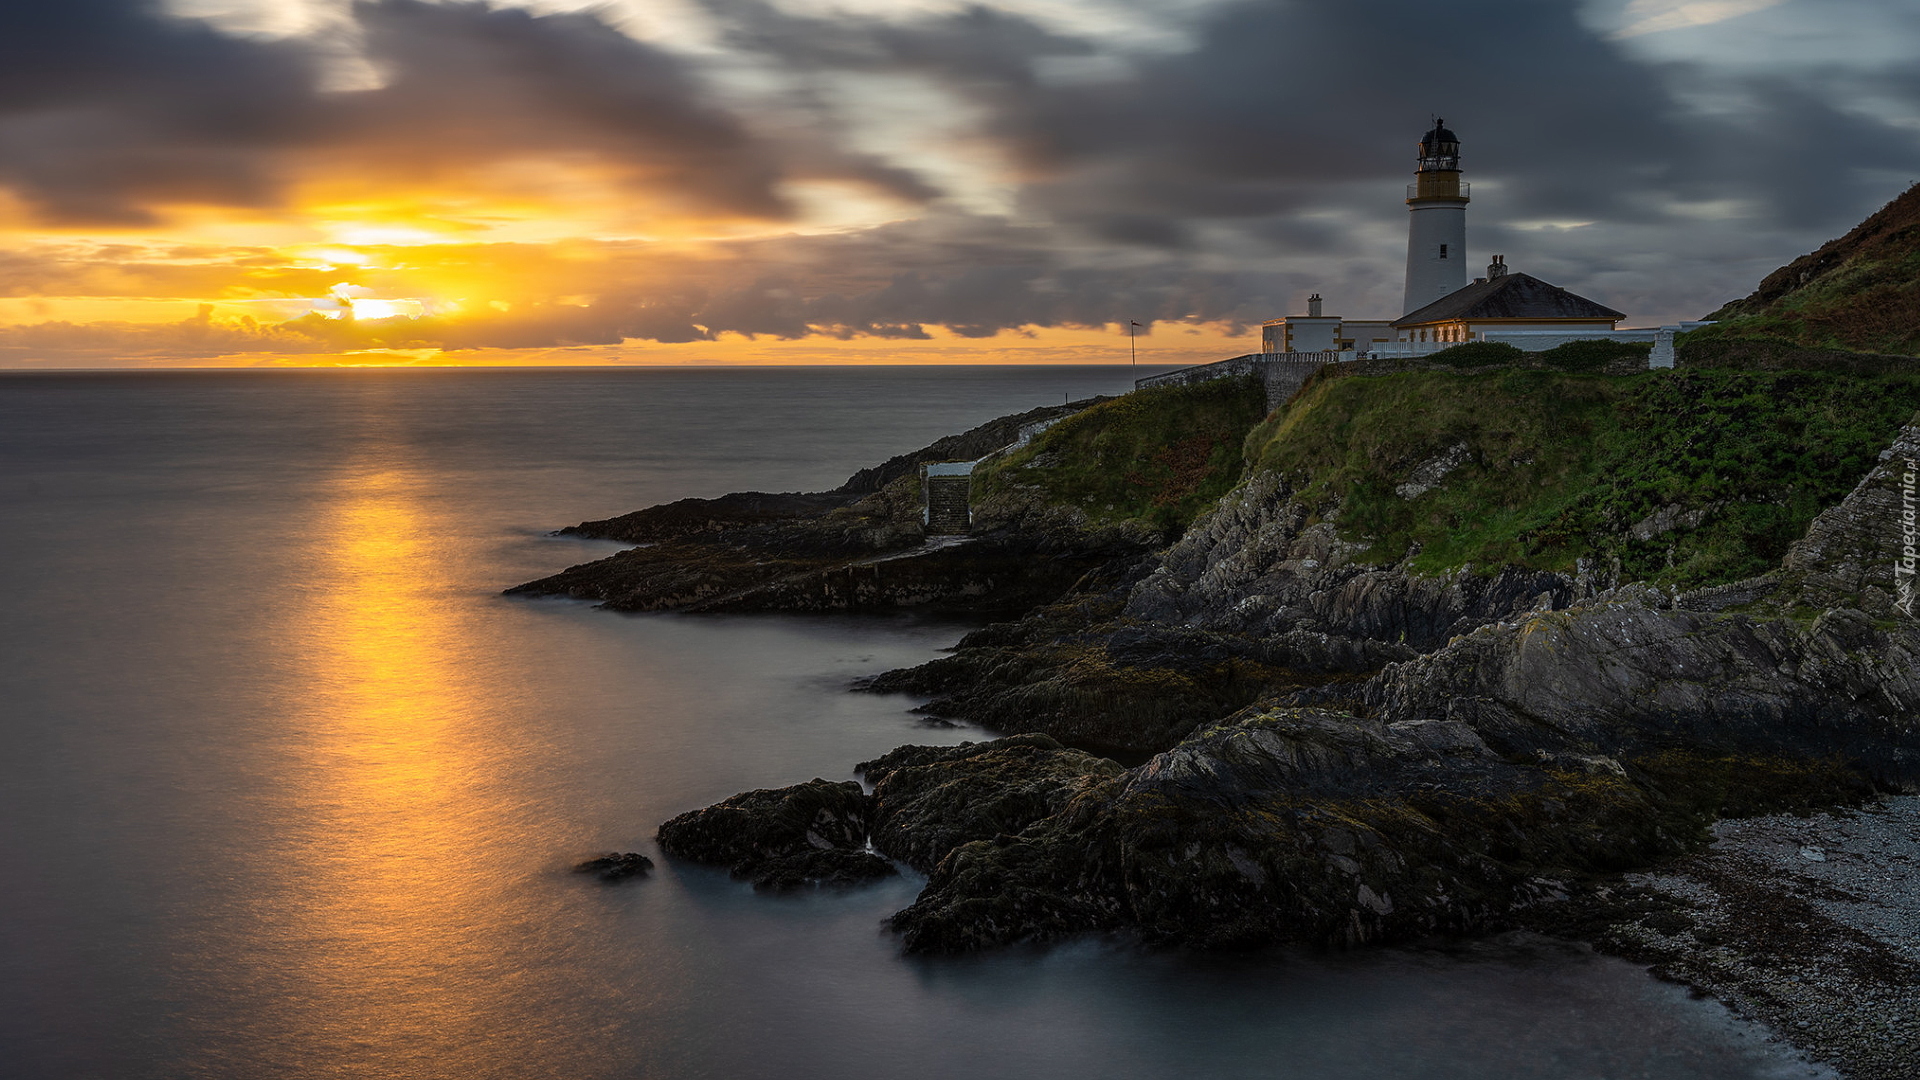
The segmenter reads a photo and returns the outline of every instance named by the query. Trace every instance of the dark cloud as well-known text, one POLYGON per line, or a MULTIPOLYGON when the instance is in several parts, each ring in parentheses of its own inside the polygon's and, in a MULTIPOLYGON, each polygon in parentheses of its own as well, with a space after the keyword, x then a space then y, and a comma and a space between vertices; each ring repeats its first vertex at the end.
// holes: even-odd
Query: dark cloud
POLYGON ((1464 135, 1471 173, 1502 182, 1503 211, 1514 216, 1648 218, 1662 196, 1758 197, 1797 225, 1851 220, 1868 196, 1852 180, 1859 168, 1920 163, 1912 133, 1834 102, 1831 85, 1744 81, 1740 107, 1709 116, 1687 108, 1674 92, 1688 71, 1644 62, 1583 24, 1573 0, 1329 0, 1227 3, 1204 17, 1191 50, 1132 58, 1133 78, 1090 84, 1059 84, 1035 77, 1036 63, 1087 47, 1007 14, 978 11, 914 23, 832 28, 737 0, 723 6, 745 25, 740 41, 800 66, 911 70, 943 81, 985 109, 989 131, 1033 176, 1026 195, 1035 207, 1115 242, 1179 248, 1192 241, 1182 222, 1197 219, 1259 219, 1312 207, 1352 205, 1342 185, 1407 172, 1414 140, 1432 113, 1444 114, 1464 135))
MULTIPOLYGON (((1758 274, 1846 228, 1898 189, 1887 177, 1920 170, 1920 141, 1900 117, 1920 116, 1920 79, 1909 69, 1716 69, 1705 63, 1656 62, 1582 24, 1577 0, 1240 0, 1193 13, 1184 47, 1129 51, 1006 11, 811 17, 758 0, 708 0, 736 64, 782 89, 753 107, 717 93, 708 62, 629 38, 594 13, 536 14, 501 4, 360 0, 347 10, 361 48, 384 81, 376 90, 321 92, 322 41, 237 39, 135 0, 74 0, 0 10, 0 181, 53 220, 139 222, 170 201, 272 205, 290 154, 369 172, 459 175, 492 161, 547 155, 589 160, 640 194, 697 211, 776 218, 793 214, 791 180, 836 178, 930 206, 917 220, 861 231, 713 244, 697 257, 645 245, 598 245, 591 260, 549 259, 517 245, 472 246, 473 273, 525 281, 526 298, 505 311, 370 325, 303 320, 286 332, 327 345, 537 346, 693 339, 720 334, 922 337, 932 325, 979 337, 1022 326, 1084 326, 1193 317, 1242 325, 1280 312, 1310 289, 1341 290, 1348 314, 1387 315, 1398 294, 1400 190, 1431 112, 1462 133, 1474 198, 1472 244, 1615 304, 1670 317, 1703 312, 1749 289, 1758 274), (847 75, 931 80, 967 103, 975 137, 1010 167, 1015 190, 1008 217, 960 210, 904 150, 882 159, 835 105, 847 75)), ((0 262, 0 292, 187 289, 219 269, 140 259, 77 268, 20 257, 0 262)), ((226 279, 242 290, 302 294, 329 273, 264 261, 226 279)))
POLYGON ((319 121, 314 97, 315 57, 302 44, 243 41, 222 35, 204 24, 165 16, 156 3, 139 0, 64 0, 56 4, 16 1, 0 5, 0 180, 48 220, 61 223, 145 224, 153 219, 149 207, 166 201, 259 206, 277 196, 267 154, 312 133, 319 121))
POLYGON ((329 41, 322 38, 274 41, 225 35, 204 22, 168 15, 155 0, 15 1, 0 5, 0 181, 50 224, 154 224, 161 208, 178 203, 270 208, 283 198, 292 154, 336 171, 444 179, 489 163, 553 154, 588 163, 633 189, 685 211, 778 219, 793 213, 780 185, 792 176, 847 179, 911 200, 933 194, 913 173, 828 144, 783 149, 716 101, 689 59, 623 35, 593 13, 537 15, 514 7, 418 0, 357 0, 348 11, 359 47, 385 83, 376 89, 331 94, 321 88, 329 41))
MULTIPOLYGON (((793 69, 911 72, 938 81, 979 108, 987 134, 1022 171, 1021 212, 1059 228, 1058 244, 1158 253, 1166 267, 1216 265, 1226 256, 1305 267, 1307 254, 1340 250, 1385 282, 1398 251, 1361 247, 1359 224, 1396 222, 1397 184, 1412 168, 1413 142, 1436 112, 1464 135, 1469 178, 1481 183, 1474 226, 1529 265, 1557 265, 1568 284, 1620 288, 1622 275, 1655 275, 1631 286, 1662 314, 1697 313, 1750 288, 1751 262, 1708 252, 1732 235, 1780 262, 1850 225, 1893 193, 1887 173, 1920 169, 1920 144, 1910 124, 1920 113, 1920 88, 1907 68, 1882 71, 1785 68, 1765 74, 1651 60, 1583 24, 1576 0, 1304 0, 1225 3, 1198 16, 1189 49, 1122 56, 1123 78, 1060 81, 1039 77, 1049 62, 1089 47, 1015 15, 981 10, 908 22, 811 22, 754 0, 716 0, 737 26, 737 40, 793 69), (1505 227, 1527 221, 1599 222, 1586 232, 1505 227), (1634 244, 1665 250, 1667 270, 1628 257, 1634 244)), ((1393 288, 1374 287, 1373 302, 1385 304, 1393 288)), ((1267 297, 1273 311, 1290 296, 1267 297)))
POLYGON ((619 170, 632 185, 677 197, 697 209, 779 219, 792 211, 777 189, 782 170, 769 150, 750 135, 738 119, 709 102, 686 61, 621 33, 591 14, 539 15, 477 3, 442 4, 413 0, 359 0, 352 9, 368 58, 388 81, 380 90, 342 96, 340 137, 408 169, 452 168, 509 154, 582 153, 619 170))

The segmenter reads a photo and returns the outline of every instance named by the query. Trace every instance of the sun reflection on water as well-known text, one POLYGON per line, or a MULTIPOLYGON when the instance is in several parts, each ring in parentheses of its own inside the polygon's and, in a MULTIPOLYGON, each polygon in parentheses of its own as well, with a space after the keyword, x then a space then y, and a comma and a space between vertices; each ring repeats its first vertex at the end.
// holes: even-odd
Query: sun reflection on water
POLYGON ((498 867, 484 849, 513 815, 512 756, 470 627, 447 595, 446 577, 416 482, 403 465, 386 462, 341 476, 319 514, 309 605, 292 646, 309 699, 290 709, 300 741, 285 797, 304 815, 267 921, 283 955, 274 967, 285 981, 258 1019, 281 1032, 274 1044, 296 1059, 283 1063, 305 1075, 472 1076, 494 1072, 487 1062, 524 1019, 525 966, 516 961, 498 867))

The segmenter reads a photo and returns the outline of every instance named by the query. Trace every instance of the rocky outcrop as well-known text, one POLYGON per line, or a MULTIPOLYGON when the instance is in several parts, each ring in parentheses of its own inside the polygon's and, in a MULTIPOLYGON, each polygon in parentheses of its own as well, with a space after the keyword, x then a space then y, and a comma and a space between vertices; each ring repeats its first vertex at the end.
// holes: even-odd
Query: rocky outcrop
POLYGON ((642 545, 505 591, 510 595, 573 597, 621 611, 754 612, 822 612, 916 608, 968 614, 1008 614, 1052 601, 1087 574, 1116 560, 1134 561, 1160 540, 1152 531, 1091 524, 1084 514, 1032 508, 984 515, 975 535, 962 542, 927 537, 916 464, 960 454, 982 455, 1013 442, 1022 428, 1066 416, 1107 399, 1097 398, 1004 417, 858 474, 834 492, 805 494, 738 493, 715 499, 688 499, 562 530, 562 534, 621 540, 642 545))
MULTIPOLYGON (((1019 831, 1054 814, 1094 783, 1123 772, 1117 763, 1064 747, 1044 735, 1023 736, 955 746, 905 746, 857 767, 875 786, 870 796, 857 783, 817 780, 785 788, 747 792, 674 818, 660 826, 658 840, 670 855, 696 862, 727 866, 735 877, 753 881, 757 888, 779 891, 810 884, 855 884, 895 873, 882 853, 923 871, 933 870, 957 845, 1019 831)), ((581 871, 611 869, 623 856, 581 865, 581 871)))
POLYGON ((1735 616, 1701 616, 1613 599, 1481 630, 1428 657, 1392 666, 1358 692, 1371 713, 1320 708, 1262 707, 1201 731, 1121 776, 1099 777, 1061 811, 1015 834, 958 846, 935 870, 922 897, 892 920, 910 950, 952 951, 1126 925, 1154 940, 1209 946, 1282 943, 1342 944, 1498 927, 1529 906, 1554 901, 1566 879, 1642 866, 1690 848, 1717 814, 1841 803, 1879 787, 1920 783, 1920 741, 1914 729, 1918 633, 1875 627, 1857 614, 1831 613, 1804 630, 1735 616), (1768 668, 1789 671, 1778 687, 1763 675, 1768 668))
POLYGON ((574 868, 574 872, 592 875, 607 883, 615 883, 644 875, 652 869, 653 863, 649 857, 641 853, 626 852, 609 854, 579 863, 574 868))
POLYGON ((1468 568, 1438 577, 1365 560, 1363 544, 1340 540, 1333 520, 1317 516, 1284 477, 1269 472, 1251 479, 1194 524, 1174 546, 1118 575, 1104 595, 1077 594, 1010 624, 997 625, 964 637, 952 656, 868 682, 869 689, 930 695, 925 711, 1003 731, 1040 731, 1081 747, 1133 761, 1168 748, 1191 731, 1271 695, 1356 680, 1392 662, 1415 657, 1477 627, 1527 611, 1561 609, 1602 582, 1512 567, 1487 577, 1468 568))
POLYGON ((1138 557, 1141 547, 1107 545, 1079 536, 1056 537, 1004 532, 987 536, 930 540, 925 546, 795 571, 730 593, 720 593, 683 606, 683 610, 698 612, 824 612, 916 608, 954 613, 999 614, 1024 611, 1056 599, 1090 573, 1118 560, 1126 562, 1138 557))
POLYGON ((1269 694, 1349 677, 1345 673, 1375 669, 1384 660, 1380 652, 1354 647, 1350 640, 1309 635, 1283 640, 1266 640, 1117 618, 1118 601, 1108 597, 1076 597, 1034 612, 1016 622, 996 624, 963 636, 953 655, 865 681, 861 688, 878 692, 907 692, 931 697, 920 711, 977 724, 992 730, 1040 732, 1078 747, 1133 763, 1173 745, 1194 728, 1233 713, 1269 694))
POLYGON ((748 791, 707 808, 678 816, 659 826, 658 841, 667 854, 690 861, 727 867, 734 877, 751 881, 757 889, 780 892, 811 885, 850 885, 896 874, 891 862, 867 849, 866 842, 871 823, 872 801, 854 781, 834 783, 818 779, 788 788, 748 791))
POLYGON ((1916 490, 1920 490, 1920 413, 1902 429, 1878 463, 1843 502, 1817 515, 1803 539, 1793 545, 1781 567, 1777 603, 1815 608, 1845 604, 1858 607, 1873 618, 1913 618, 1916 571, 1913 538, 1915 528, 1916 490))
POLYGON ((1324 710, 1258 710, 1196 735, 1121 777, 1104 780, 1056 815, 1018 835, 960 846, 937 869, 919 900, 892 919, 911 951, 951 951, 1128 925, 1152 940, 1207 946, 1295 943, 1340 944, 1479 927, 1496 913, 1551 892, 1538 874, 1631 864, 1678 846, 1681 838, 1664 836, 1649 802, 1612 774, 1555 776, 1542 768, 1504 762, 1462 725, 1441 722, 1395 726, 1324 710))
POLYGON ((874 847, 922 872, 931 872, 954 848, 969 842, 1018 833, 1038 821, 1054 815, 1093 784, 1123 772, 1119 763, 1067 748, 1048 736, 1033 734, 953 747, 905 746, 856 767, 874 786, 874 847))
POLYGON ((807 493, 737 492, 714 498, 690 498, 651 507, 608 519, 585 522, 559 530, 559 534, 650 545, 687 537, 763 525, 812 520, 837 509, 848 507, 916 475, 921 463, 977 459, 1016 442, 1024 429, 1053 422, 1111 398, 1096 397, 1057 406, 1046 406, 992 420, 956 435, 943 437, 928 446, 859 471, 834 491, 807 493))
MULTIPOLYGON (((1444 576, 1418 575, 1401 562, 1388 565, 1365 560, 1366 543, 1340 540, 1337 511, 1318 513, 1286 477, 1270 472, 1253 478, 1188 530, 1126 598, 1125 614, 1134 618, 1267 638, 1299 639, 1322 635, 1350 639, 1384 661, 1425 651, 1482 624, 1526 610, 1561 608, 1592 589, 1591 584, 1552 573, 1506 568, 1488 577, 1468 567, 1444 576), (1380 647, 1399 647, 1395 657, 1380 647)), ((1444 455, 1413 470, 1436 483, 1451 456, 1444 455)))
POLYGON ((780 493, 748 492, 732 493, 714 499, 689 498, 628 513, 614 518, 585 522, 558 530, 558 535, 619 541, 634 544, 655 544, 685 537, 753 526, 810 519, 855 502, 859 496, 847 490, 821 493, 780 493))
POLYGON ((933 686, 1010 728, 1025 715, 1050 731, 968 748, 904 748, 861 767, 875 785, 870 823, 875 846, 929 873, 927 889, 892 921, 910 951, 948 952, 1118 927, 1186 945, 1347 944, 1518 925, 1605 876, 1695 849, 1716 817, 1854 803, 1879 790, 1920 790, 1920 625, 1890 605, 1904 536, 1898 525, 1911 427, 1850 497, 1820 515, 1780 569, 1749 581, 1683 593, 1526 573, 1426 578, 1360 562, 1273 477, 1253 481, 1162 557, 1096 591, 969 636, 955 657, 876 681, 888 687, 933 686), (1064 735, 1112 734, 1082 721, 1097 700, 1164 745, 1132 768, 1063 747, 1064 735), (1234 683, 1266 699, 1228 710, 1234 683), (1161 722, 1139 702, 1176 703, 1161 722), (1200 712, 1232 711, 1187 731, 1200 712))
POLYGON ((1502 755, 1565 750, 1618 753, 1675 745, 1733 753, 1769 753, 1844 760, 1883 785, 1908 786, 1920 781, 1920 625, 1878 623, 1855 609, 1830 609, 1808 623, 1667 608, 1654 590, 1630 589, 1565 612, 1537 613, 1480 629, 1427 656, 1388 667, 1359 693, 1368 714, 1393 722, 1429 720, 1467 723, 1502 755))

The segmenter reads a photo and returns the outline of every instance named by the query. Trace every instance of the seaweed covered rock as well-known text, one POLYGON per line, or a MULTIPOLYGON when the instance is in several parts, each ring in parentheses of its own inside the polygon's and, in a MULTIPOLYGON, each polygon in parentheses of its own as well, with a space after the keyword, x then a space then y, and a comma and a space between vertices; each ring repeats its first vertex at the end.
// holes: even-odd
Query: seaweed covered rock
MULTIPOLYGON (((1402 560, 1388 563, 1370 555, 1365 541, 1342 539, 1335 514, 1315 508, 1282 473, 1258 474, 1194 525, 1127 595, 1125 611, 1131 618, 1283 640, 1299 651, 1320 651, 1355 665, 1407 658, 1487 622, 1525 610, 1563 607, 1590 588, 1566 574, 1509 567, 1488 575, 1465 570, 1439 574, 1417 574, 1402 560)), ((1421 478, 1424 462, 1411 467, 1409 477, 1421 478)))
POLYGON ((1017 833, 1035 822, 1055 814, 1094 783, 1122 773, 1119 763, 1067 748, 1046 735, 1030 734, 954 747, 905 746, 856 768, 874 784, 874 847, 924 872, 931 872, 948 853, 963 843, 1017 833))
POLYGON ((1629 865, 1681 844, 1663 833, 1652 801, 1606 769, 1560 776, 1546 768, 1503 762, 1463 726, 1441 722, 1392 726, 1325 710, 1281 709, 1254 712, 1196 735, 1139 768, 1091 787, 1064 811, 1016 836, 961 846, 938 868, 918 902, 892 919, 911 951, 951 951, 1128 925, 1152 940, 1212 947, 1283 943, 1344 944, 1471 928, 1548 890, 1539 875, 1629 865))
POLYGON ((581 862, 574 867, 574 872, 592 875, 607 883, 616 883, 644 875, 653 869, 653 861, 644 854, 630 852, 614 853, 581 862))
POLYGON ((709 807, 677 816, 660 826, 657 840, 668 854, 691 861, 728 867, 734 877, 752 881, 757 889, 783 891, 809 885, 844 885, 861 883, 897 873, 891 862, 865 849, 873 811, 872 800, 852 781, 836 783, 819 779, 781 789, 761 789, 740 794, 709 807))
POLYGON ((1228 715, 1273 692, 1324 681, 1323 656, 1303 656, 1280 645, 1241 636, 1098 618, 1114 606, 1100 601, 1073 600, 1033 612, 1019 621, 993 625, 964 637, 953 655, 868 680, 862 688, 879 692, 910 692, 932 697, 920 711, 975 723, 994 731, 1041 732, 1066 744, 1133 763, 1170 746, 1197 726, 1228 715))
POLYGON ((1093 398, 1002 417, 860 472, 832 492, 774 494, 748 491, 709 499, 686 499, 560 530, 563 535, 617 540, 642 545, 505 590, 508 594, 584 598, 613 610, 729 612, 881 610, 903 608, 998 614, 1017 612, 1056 599, 1090 571, 1116 559, 1131 563, 1163 540, 1157 531, 1124 523, 1095 524, 1069 507, 988 519, 967 543, 930 543, 925 531, 918 467, 926 462, 979 459, 1018 442, 1037 428, 1110 401, 1093 398))
POLYGON ((1698 612, 1651 606, 1652 590, 1624 590, 1622 596, 1484 628, 1426 656, 1387 668, 1360 694, 1370 713, 1389 720, 1446 719, 1467 723, 1503 754, 1576 747, 1611 753, 1675 746, 1731 753, 1754 752, 1847 760, 1883 784, 1902 787, 1920 781, 1920 627, 1911 622, 1878 623, 1854 609, 1832 609, 1809 621, 1698 612))
POLYGON ((1194 735, 1141 767, 1092 782, 1061 811, 1015 834, 960 845, 938 865, 921 897, 890 920, 910 952, 952 952, 1126 926, 1152 941, 1211 948, 1281 944, 1342 945, 1499 928, 1521 910, 1558 897, 1565 880, 1640 867, 1698 844, 1715 815, 1740 798, 1753 810, 1862 798, 1872 787, 1843 764, 1778 755, 1652 752, 1618 758, 1572 745, 1520 755, 1497 754, 1469 723, 1429 719, 1388 722, 1329 710, 1279 707, 1253 711, 1194 735))

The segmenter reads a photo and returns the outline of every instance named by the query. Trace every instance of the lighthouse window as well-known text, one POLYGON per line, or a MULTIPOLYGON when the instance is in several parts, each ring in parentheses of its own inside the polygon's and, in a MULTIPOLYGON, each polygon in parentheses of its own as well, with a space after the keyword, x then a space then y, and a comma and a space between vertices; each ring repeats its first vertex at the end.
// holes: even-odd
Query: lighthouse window
POLYGON ((1443 259, 1448 258, 1448 245, 1442 243, 1439 247, 1439 257, 1443 259))

